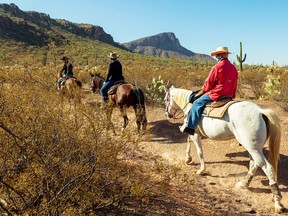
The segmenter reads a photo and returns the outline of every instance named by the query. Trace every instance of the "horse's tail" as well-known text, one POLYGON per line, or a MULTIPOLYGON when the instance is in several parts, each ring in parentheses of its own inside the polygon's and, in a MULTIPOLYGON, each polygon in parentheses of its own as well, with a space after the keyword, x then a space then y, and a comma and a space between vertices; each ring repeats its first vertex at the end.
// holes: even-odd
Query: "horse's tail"
POLYGON ((143 125, 146 124, 147 124, 146 110, 145 107, 145 99, 144 94, 142 90, 136 86, 133 85, 133 93, 135 94, 136 98, 136 104, 140 110, 141 121, 143 125))
POLYGON ((137 104, 142 105, 146 104, 145 103, 145 100, 143 91, 139 88, 137 86, 133 86, 133 92, 136 96, 137 104))
POLYGON ((264 109, 266 110, 262 110, 262 114, 266 117, 266 122, 268 131, 267 134, 267 140, 269 144, 269 161, 273 167, 274 173, 275 178, 277 179, 277 175, 279 156, 280 147, 281 135, 281 129, 280 120, 279 118, 274 111, 269 109, 264 109))
POLYGON ((82 84, 80 80, 76 79, 76 83, 79 88, 82 88, 82 84))

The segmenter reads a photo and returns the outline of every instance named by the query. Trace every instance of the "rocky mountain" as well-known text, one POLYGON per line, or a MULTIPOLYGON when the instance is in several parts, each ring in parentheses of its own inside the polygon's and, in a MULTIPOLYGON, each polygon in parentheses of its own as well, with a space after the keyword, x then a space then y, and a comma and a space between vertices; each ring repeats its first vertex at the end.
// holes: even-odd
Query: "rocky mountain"
POLYGON ((170 32, 166 33, 162 33, 152 36, 143 38, 122 44, 126 47, 131 51, 149 56, 153 56, 165 58, 171 58, 187 60, 205 61, 212 62, 216 62, 213 58, 208 55, 203 54, 195 53, 181 46, 180 41, 176 37, 174 33, 170 32))
POLYGON ((88 24, 77 24, 61 19, 52 19, 49 15, 42 13, 31 11, 25 12, 21 10, 14 4, 0 4, 0 39, 7 39, 25 43, 29 45, 44 46, 53 41, 57 43, 61 43, 69 41, 68 36, 73 35, 101 41, 120 48, 123 49, 127 49, 119 43, 114 42, 113 37, 105 32, 102 27, 88 24))
POLYGON ((57 45, 69 42, 72 37, 80 37, 103 42, 122 49, 142 54, 147 55, 165 58, 170 58, 188 60, 186 59, 192 60, 214 62, 215 60, 209 56, 204 54, 195 53, 181 46, 174 33, 163 33, 156 35, 139 39, 128 43, 121 44, 114 41, 112 36, 106 33, 102 27, 89 24, 78 24, 62 19, 52 19, 49 15, 42 13, 31 11, 25 12, 19 9, 17 5, 13 4, 0 4, 0 40, 11 40, 23 43, 29 45, 39 46, 40 47, 45 46, 51 42, 55 42, 57 45))

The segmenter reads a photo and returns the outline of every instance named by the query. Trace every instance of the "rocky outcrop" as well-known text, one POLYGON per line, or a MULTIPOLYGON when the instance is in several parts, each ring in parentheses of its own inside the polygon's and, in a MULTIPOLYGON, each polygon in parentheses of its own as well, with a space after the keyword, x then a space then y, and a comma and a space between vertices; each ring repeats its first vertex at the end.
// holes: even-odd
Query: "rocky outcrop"
POLYGON ((174 33, 169 32, 167 33, 163 33, 148 37, 143 38, 126 43, 122 44, 125 46, 131 51, 134 52, 150 56, 153 56, 165 58, 171 58, 187 60, 189 59, 193 60, 209 62, 216 62, 213 58, 207 55, 195 53, 181 46, 180 42, 176 37, 174 33))
POLYGON ((17 41, 26 43, 30 45, 34 45, 41 46, 47 45, 51 41, 55 41, 56 43, 60 43, 69 40, 64 33, 70 33, 78 36, 100 41, 123 49, 127 49, 118 43, 114 42, 113 37, 109 34, 106 33, 102 27, 86 24, 77 24, 61 19, 52 19, 49 15, 32 11, 25 12, 21 10, 14 4, 0 4, 0 39, 11 39, 17 41))

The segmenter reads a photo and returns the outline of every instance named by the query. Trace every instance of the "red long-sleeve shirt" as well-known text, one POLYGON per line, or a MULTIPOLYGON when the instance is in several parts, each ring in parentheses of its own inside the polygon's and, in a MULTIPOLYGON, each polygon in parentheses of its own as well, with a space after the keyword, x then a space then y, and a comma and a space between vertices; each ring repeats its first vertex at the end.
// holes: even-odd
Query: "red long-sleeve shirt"
POLYGON ((220 96, 229 96, 233 98, 237 97, 236 96, 237 83, 238 79, 238 74, 237 70, 233 64, 227 59, 222 59, 222 60, 217 63, 217 64, 213 66, 207 78, 204 83, 203 89, 206 94, 214 101, 218 100, 220 96))

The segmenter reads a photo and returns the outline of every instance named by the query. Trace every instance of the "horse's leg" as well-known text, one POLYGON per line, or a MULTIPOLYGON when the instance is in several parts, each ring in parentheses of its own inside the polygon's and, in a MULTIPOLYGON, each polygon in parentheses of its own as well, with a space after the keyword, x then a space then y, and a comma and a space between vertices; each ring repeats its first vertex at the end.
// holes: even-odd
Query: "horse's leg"
POLYGON ((107 128, 110 129, 108 128, 112 128, 114 134, 116 134, 113 123, 112 122, 112 114, 114 106, 111 104, 107 103, 103 103, 102 108, 106 113, 107 128))
POLYGON ((137 131, 140 132, 141 126, 142 117, 141 116, 141 108, 140 110, 139 105, 135 105, 137 106, 133 106, 134 111, 135 113, 136 119, 137 131))
MULTIPOLYGON (((193 135, 191 135, 189 136, 195 145, 197 154, 199 159, 200 165, 200 169, 197 170, 196 174, 200 175, 204 173, 205 173, 205 165, 203 152, 202 148, 201 137, 196 133, 193 135)), ((187 154, 187 151, 186 152, 187 154)))
MULTIPOLYGON (((258 163, 262 165, 259 165, 262 169, 268 178, 269 182, 269 183, 274 200, 275 213, 276 212, 282 212, 284 208, 284 207, 281 203, 282 196, 279 189, 278 184, 275 177, 274 176, 273 168, 272 166, 267 160, 264 156, 263 153, 261 154, 258 155, 262 157, 261 159, 262 163, 258 163)), ((255 162, 257 163, 256 160, 255 162)))
POLYGON ((124 121, 123 123, 122 130, 124 130, 127 126, 129 122, 129 120, 127 116, 126 106, 122 106, 121 108, 120 106, 120 111, 124 121))
POLYGON ((249 155, 250 159, 249 166, 249 170, 244 180, 237 183, 236 186, 238 188, 246 188, 244 189, 248 188, 252 180, 254 175, 256 172, 258 167, 256 163, 253 160, 250 154, 249 155))
POLYGON ((185 160, 186 164, 191 164, 193 162, 191 154, 190 155, 191 148, 190 135, 188 135, 187 139, 186 154, 186 159, 185 160))
POLYGON ((255 163, 252 168, 257 169, 255 166, 257 167, 258 166, 262 169, 268 178, 270 187, 271 187, 271 191, 274 199, 274 202, 275 212, 282 212, 284 208, 284 207, 281 203, 282 196, 279 189, 278 184, 274 175, 273 168, 272 166, 265 157, 261 149, 257 151, 253 151, 253 154, 251 151, 250 153, 255 163))
POLYGON ((144 134, 147 128, 147 118, 146 114, 145 105, 140 105, 139 110, 139 120, 142 126, 142 130, 144 134))

